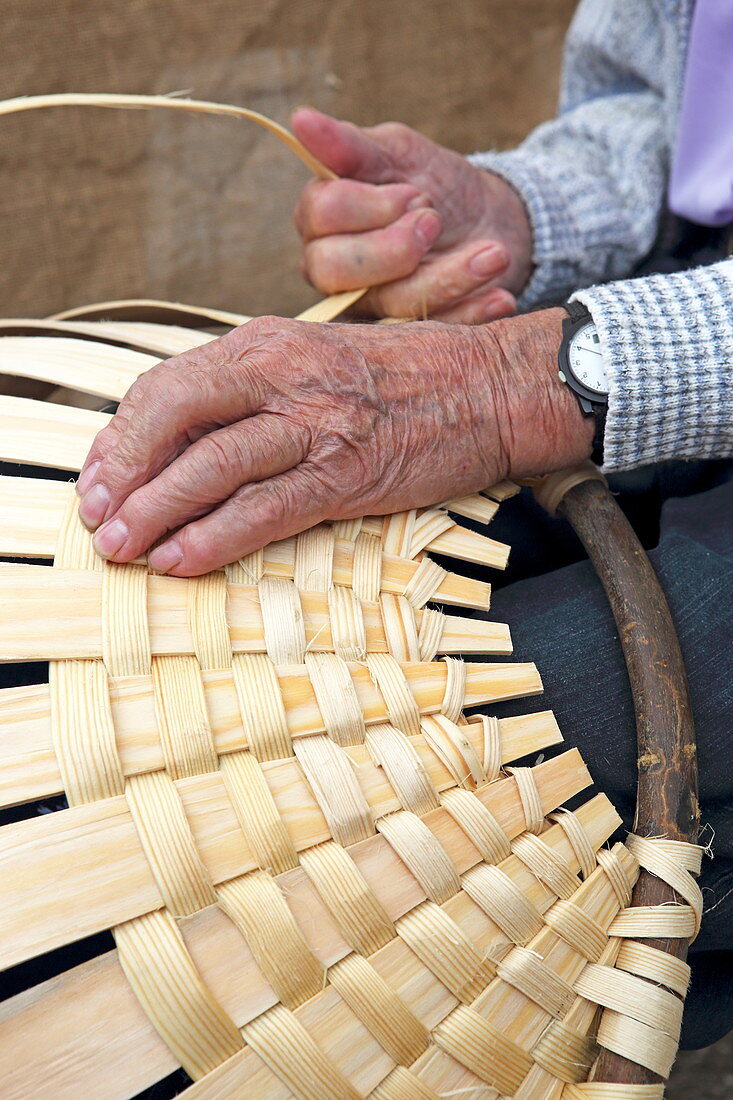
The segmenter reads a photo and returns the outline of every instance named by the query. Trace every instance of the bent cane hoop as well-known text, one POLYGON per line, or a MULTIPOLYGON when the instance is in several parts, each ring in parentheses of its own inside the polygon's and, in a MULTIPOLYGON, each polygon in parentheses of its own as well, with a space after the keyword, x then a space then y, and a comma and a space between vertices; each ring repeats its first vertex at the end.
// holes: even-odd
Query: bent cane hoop
MULTIPOLYGON (((617 625, 627 667, 637 721, 638 763, 637 802, 633 834, 637 838, 655 838, 635 846, 643 868, 633 892, 631 907, 662 907, 680 903, 678 877, 663 874, 664 862, 653 860, 653 843, 658 840, 697 845, 699 818, 696 740, 685 667, 669 606, 648 556, 596 467, 589 463, 577 469, 550 475, 534 490, 538 500, 553 515, 558 514, 570 523, 584 546, 604 588, 617 625)), ((662 1078, 623 1055, 622 1049, 606 1048, 596 1064, 593 1080, 633 1085, 655 1084, 662 1078)), ((689 938, 649 937, 640 941, 648 948, 659 950, 685 961, 689 938)))

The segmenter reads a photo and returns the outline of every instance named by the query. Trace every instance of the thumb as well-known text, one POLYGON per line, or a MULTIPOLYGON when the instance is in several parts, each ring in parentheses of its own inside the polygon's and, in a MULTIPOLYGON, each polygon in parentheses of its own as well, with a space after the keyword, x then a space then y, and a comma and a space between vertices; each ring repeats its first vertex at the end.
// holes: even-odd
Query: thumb
POLYGON ((394 160, 387 151, 363 129, 349 122, 338 120, 309 107, 304 107, 297 110, 292 117, 291 124, 294 134, 308 149, 316 157, 339 176, 377 184, 393 182, 401 179, 394 160))

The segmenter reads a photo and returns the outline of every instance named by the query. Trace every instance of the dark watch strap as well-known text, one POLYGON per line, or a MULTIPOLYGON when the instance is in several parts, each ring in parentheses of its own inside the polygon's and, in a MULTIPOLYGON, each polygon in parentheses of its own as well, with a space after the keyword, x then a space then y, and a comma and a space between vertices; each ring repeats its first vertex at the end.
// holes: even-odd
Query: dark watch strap
MULTIPOLYGON (((607 403, 597 403, 593 402, 593 411, 595 426, 591 458, 596 465, 603 466, 604 456, 604 443, 607 412, 607 403)), ((564 302, 563 307, 568 314, 572 322, 576 323, 585 322, 592 322, 592 315, 585 305, 577 300, 564 302)))
POLYGON ((577 300, 573 301, 568 301, 563 304, 563 307, 569 315, 573 322, 578 322, 583 321, 592 322, 592 317, 590 312, 582 302, 577 300))
POLYGON ((602 466, 604 461, 604 450, 605 430, 607 414, 607 405, 596 405, 593 410, 595 421, 595 430, 592 448, 591 459, 597 466, 602 466))

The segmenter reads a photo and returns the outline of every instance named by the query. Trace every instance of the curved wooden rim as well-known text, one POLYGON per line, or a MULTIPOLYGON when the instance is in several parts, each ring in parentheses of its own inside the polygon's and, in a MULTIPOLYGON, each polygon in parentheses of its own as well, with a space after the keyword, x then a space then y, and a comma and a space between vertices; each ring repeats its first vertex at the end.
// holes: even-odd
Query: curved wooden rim
MULTIPOLYGON (((568 520, 583 544, 605 590, 616 622, 628 671, 636 715, 638 751, 638 785, 634 833, 647 837, 663 837, 678 841, 697 842, 699 821, 697 764, 695 733, 683 658, 670 609, 651 562, 605 483, 597 479, 575 481, 557 506, 557 513, 568 520)), ((653 1084, 662 1080, 650 1070, 604 1049, 595 1067, 594 1080, 626 1084, 653 1084)), ((632 906, 654 906, 681 900, 665 882, 642 869, 633 893, 632 906)), ((689 940, 669 939, 642 942, 684 960, 689 940)))

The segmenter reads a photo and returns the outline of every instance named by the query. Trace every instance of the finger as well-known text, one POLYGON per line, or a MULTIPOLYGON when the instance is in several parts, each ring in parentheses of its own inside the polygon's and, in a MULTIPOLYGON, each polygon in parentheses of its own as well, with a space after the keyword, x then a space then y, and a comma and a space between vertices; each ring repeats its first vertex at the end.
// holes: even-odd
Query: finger
POLYGON ((278 475, 300 463, 307 453, 308 439, 277 415, 261 415, 207 435, 194 444, 149 483, 133 492, 110 519, 99 528, 94 537, 94 548, 104 557, 120 562, 133 561, 166 533, 206 513, 245 484, 278 475))
POLYGON ((444 310, 440 310, 431 315, 431 319, 448 323, 459 323, 472 325, 485 323, 511 316, 516 312, 517 305, 515 297, 508 291, 502 288, 493 288, 470 297, 444 310))
POLYGON ((382 316, 422 316, 449 307, 482 288, 486 289, 507 270, 510 258, 505 248, 497 242, 485 240, 471 243, 461 249, 441 254, 432 254, 409 276, 396 282, 378 287, 370 292, 366 304, 370 310, 382 316))
POLYGON ((331 181, 313 180, 304 187, 295 215, 296 226, 304 242, 334 234, 363 232, 386 227, 410 210, 429 207, 431 201, 415 187, 407 184, 394 184, 379 186, 347 179, 331 181))
POLYGON ((311 241, 304 249, 304 264, 308 279, 321 293, 331 294, 386 282, 405 277, 413 272, 440 234, 441 218, 433 209, 414 211, 406 214, 388 227, 361 234, 340 234, 311 241))
POLYGON ((400 178, 393 159, 384 147, 364 130, 349 122, 337 120, 312 108, 304 107, 295 112, 291 120, 292 129, 298 139, 324 164, 340 176, 375 183, 394 182, 400 178))
POLYGON ((275 540, 282 539, 313 526, 327 517, 334 501, 333 489, 326 486, 305 462, 286 473, 240 489, 218 508, 202 518, 184 527, 165 543, 153 550, 148 557, 150 568, 175 576, 194 576, 219 568, 275 540))
POLYGON ((212 343, 221 346, 211 351, 212 344, 167 361, 138 380, 124 399, 110 424, 97 436, 87 457, 78 488, 81 497, 79 514, 85 524, 93 530, 117 510, 127 495, 155 477, 193 442, 214 429, 250 416, 261 406, 264 390, 264 380, 255 369, 248 369, 240 334, 234 355, 226 336, 212 343))

